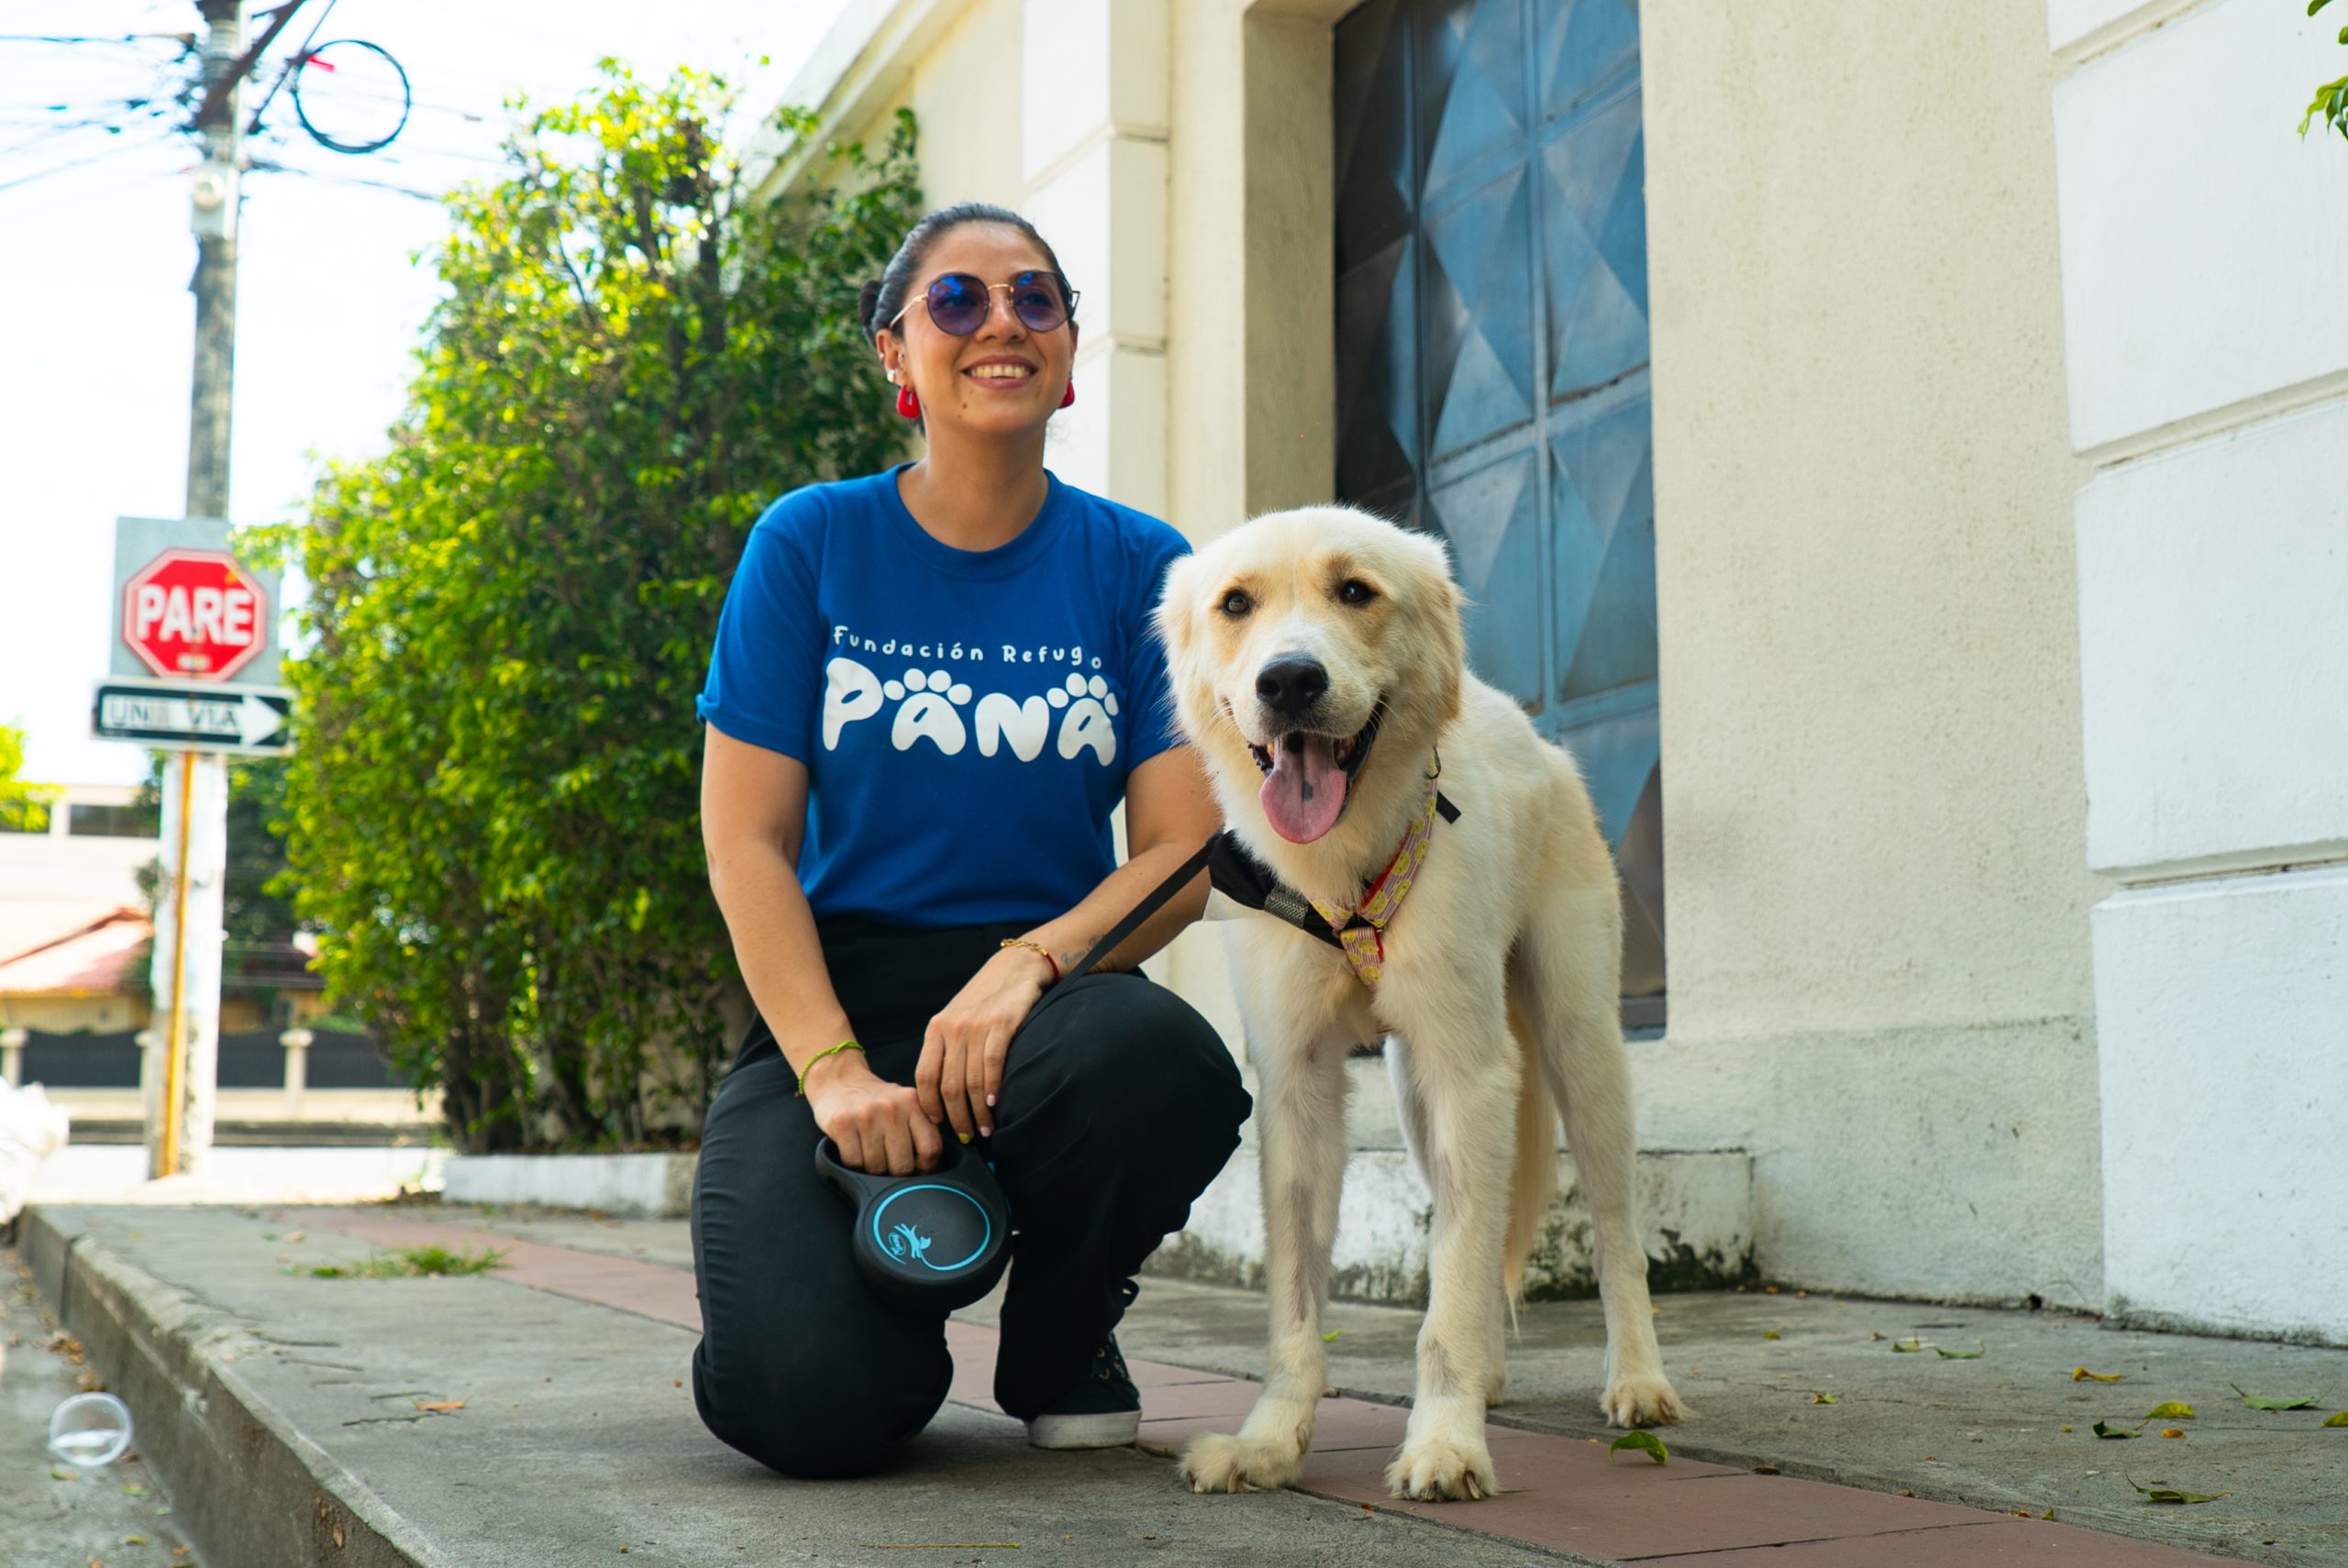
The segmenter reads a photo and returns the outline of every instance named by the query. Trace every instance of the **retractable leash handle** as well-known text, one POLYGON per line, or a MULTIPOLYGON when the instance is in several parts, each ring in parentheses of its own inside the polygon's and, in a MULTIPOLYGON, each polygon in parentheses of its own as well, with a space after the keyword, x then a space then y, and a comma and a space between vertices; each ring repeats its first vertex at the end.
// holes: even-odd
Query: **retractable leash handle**
POLYGON ((1010 1218, 1006 1201, 991 1169, 975 1153, 949 1141, 937 1168, 908 1176, 876 1175, 846 1167, 829 1136, 819 1140, 815 1151, 816 1172, 853 1209, 851 1249, 859 1272, 878 1297, 910 1310, 947 1312, 976 1301, 992 1288, 1009 1262, 1010 1218))
MULTIPOLYGON (((1011 1217, 999 1184, 984 1159, 958 1142, 947 1142, 937 1168, 902 1176, 855 1170, 843 1164, 832 1138, 819 1138, 814 1156, 817 1174, 852 1209, 851 1251, 861 1276, 879 1297, 910 1310, 946 1313, 976 1301, 991 1289, 1008 1264, 1011 1217)), ((1205 867, 1214 841, 1211 840, 1098 942, 1045 999, 1088 973, 1096 960, 1115 948, 1205 867)))

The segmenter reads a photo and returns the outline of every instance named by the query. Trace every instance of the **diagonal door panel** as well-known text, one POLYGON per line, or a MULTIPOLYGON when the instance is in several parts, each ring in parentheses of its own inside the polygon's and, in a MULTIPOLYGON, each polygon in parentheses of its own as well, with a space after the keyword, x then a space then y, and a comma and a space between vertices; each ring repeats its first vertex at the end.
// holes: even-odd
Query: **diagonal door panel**
POLYGON ((1456 452, 1534 418, 1533 293, 1529 237, 1529 182, 1520 164, 1428 226, 1425 353, 1429 375, 1432 454, 1456 452))
POLYGON ((1663 899, 1644 149, 1637 0, 1370 0, 1336 27, 1339 495, 1447 537, 1465 593, 1470 663, 1481 678, 1516 696, 1543 729, 1578 756, 1623 875, 1626 943, 1623 984, 1645 1022, 1661 1020, 1663 899))
POLYGON ((1470 667, 1482 679, 1510 693, 1534 711, 1542 702, 1540 548, 1536 453, 1524 450, 1434 491, 1428 496, 1432 519, 1451 542, 1456 575, 1468 601, 1464 615, 1470 667))

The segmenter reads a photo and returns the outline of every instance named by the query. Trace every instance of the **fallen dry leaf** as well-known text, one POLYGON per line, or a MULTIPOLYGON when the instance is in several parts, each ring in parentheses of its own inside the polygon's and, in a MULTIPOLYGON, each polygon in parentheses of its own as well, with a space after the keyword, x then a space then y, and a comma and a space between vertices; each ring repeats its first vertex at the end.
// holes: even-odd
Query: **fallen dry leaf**
POLYGON ((2282 1411, 2310 1408, 2316 1403, 2311 1397, 2270 1397, 2252 1395, 2230 1383, 2247 1407, 2265 1411, 2282 1411))
POLYGON ((2162 1430, 2161 1437, 2171 1439, 2176 1439, 2183 1438, 2186 1434, 2182 1429, 2172 1427, 2162 1430))
POLYGON ((1609 1445, 1608 1462, 1611 1466, 1615 1452, 1627 1449, 1644 1452, 1657 1464, 1667 1463, 1668 1454, 1666 1445, 1650 1431, 1634 1430, 1625 1433, 1609 1445))
POLYGON ((418 1410, 429 1413, 445 1413, 463 1409, 467 1401, 460 1400, 443 1400, 439 1401, 415 1401, 415 1406, 418 1410))
POLYGON ((2072 1377, 2072 1381, 2091 1380, 2105 1383, 2115 1383, 2123 1379, 2125 1375, 2101 1375, 2091 1372, 2083 1365, 2075 1368, 2072 1377))
POLYGON ((2146 1413, 2145 1420, 2162 1419, 2195 1419, 2196 1411, 2190 1404, 2177 1401, 2168 1401, 2158 1405, 2146 1413))
POLYGON ((2231 1492, 2202 1494, 2175 1488, 2164 1482, 2155 1480, 2150 1487, 2140 1485, 2128 1477, 2128 1484, 2153 1503, 2186 1504, 2208 1502, 2231 1495, 2231 1492))

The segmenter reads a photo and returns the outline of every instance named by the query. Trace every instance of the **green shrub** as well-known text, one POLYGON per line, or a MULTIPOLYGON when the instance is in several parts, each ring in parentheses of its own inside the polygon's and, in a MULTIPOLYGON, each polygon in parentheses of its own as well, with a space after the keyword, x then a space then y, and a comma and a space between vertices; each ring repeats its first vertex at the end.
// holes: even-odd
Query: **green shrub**
MULTIPOLYGON (((506 178, 449 196, 452 232, 436 259, 447 293, 427 325, 406 412, 380 458, 327 471, 305 525, 281 531, 311 581, 307 652, 287 664, 299 717, 285 795, 291 882, 337 1009, 359 1014, 418 1088, 440 1088, 453 1139, 465 1151, 639 1147, 692 1142, 722 1064, 721 1005, 739 983, 706 880, 696 805, 701 734, 692 712, 721 602, 750 524, 775 495, 812 481, 871 471, 897 457, 903 437, 854 314, 855 294, 918 215, 912 116, 901 113, 886 149, 828 148, 829 167, 783 202, 752 200, 737 155, 719 145, 725 83, 688 71, 651 87, 608 61, 602 87, 574 105, 540 112, 509 145, 506 178)), ((781 128, 804 136, 813 122, 786 112, 781 128)))

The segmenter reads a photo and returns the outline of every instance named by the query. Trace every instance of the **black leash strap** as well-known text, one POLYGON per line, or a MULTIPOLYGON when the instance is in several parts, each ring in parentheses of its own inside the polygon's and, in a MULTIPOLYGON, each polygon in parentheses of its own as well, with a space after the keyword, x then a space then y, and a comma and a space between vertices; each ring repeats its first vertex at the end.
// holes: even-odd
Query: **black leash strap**
MULTIPOLYGON (((1058 983, 1062 986, 1084 977, 1098 961, 1128 938, 1203 868, 1209 870, 1213 888, 1244 907, 1263 912, 1334 946, 1343 946, 1339 937, 1302 897, 1258 862, 1227 829, 1213 836, 1098 941, 1058 983)), ((1438 791, 1437 811, 1447 823, 1457 821, 1458 809, 1438 791)))
POLYGON ((1104 934, 1058 982, 1060 988, 1084 977, 1097 961, 1114 950, 1205 867, 1218 840, 1224 835, 1219 834, 1209 840, 1104 934))

